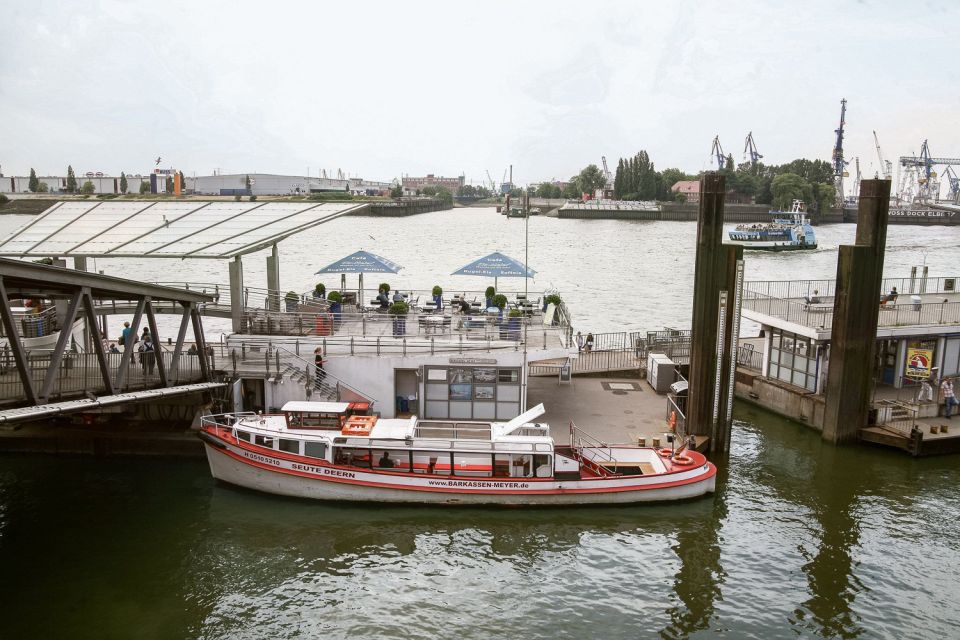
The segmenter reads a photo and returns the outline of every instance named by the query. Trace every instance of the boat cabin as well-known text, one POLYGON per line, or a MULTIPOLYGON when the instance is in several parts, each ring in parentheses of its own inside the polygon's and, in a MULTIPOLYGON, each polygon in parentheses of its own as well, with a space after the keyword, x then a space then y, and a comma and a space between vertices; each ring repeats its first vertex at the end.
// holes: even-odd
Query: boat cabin
POLYGON ((231 429, 237 440, 300 456, 322 460, 331 464, 371 470, 477 478, 546 478, 579 476, 580 465, 573 455, 557 454, 548 424, 529 422, 544 412, 541 405, 506 423, 470 421, 420 421, 415 417, 404 419, 385 419, 359 413, 351 413, 347 403, 291 402, 284 406, 282 415, 238 415, 231 429))

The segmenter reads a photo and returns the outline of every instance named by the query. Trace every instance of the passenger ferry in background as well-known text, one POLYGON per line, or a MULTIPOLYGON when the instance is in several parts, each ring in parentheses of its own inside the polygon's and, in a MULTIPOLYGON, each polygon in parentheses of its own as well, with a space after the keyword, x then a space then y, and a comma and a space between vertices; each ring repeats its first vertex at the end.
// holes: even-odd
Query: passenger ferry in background
POLYGON ((790 212, 776 211, 769 212, 774 218, 771 223, 741 224, 728 234, 732 244, 740 244, 746 249, 777 251, 816 249, 817 245, 815 234, 806 215, 806 209, 802 200, 793 200, 790 212))
POLYGON ((532 422, 545 412, 542 403, 506 423, 377 418, 365 406, 325 402, 288 402, 277 415, 240 413, 205 416, 200 431, 213 477, 234 485, 280 495, 326 500, 481 505, 569 505, 614 504, 691 499, 715 491, 716 467, 701 454, 682 445, 678 449, 605 444, 589 437, 571 424, 569 445, 556 445, 547 424, 532 422))

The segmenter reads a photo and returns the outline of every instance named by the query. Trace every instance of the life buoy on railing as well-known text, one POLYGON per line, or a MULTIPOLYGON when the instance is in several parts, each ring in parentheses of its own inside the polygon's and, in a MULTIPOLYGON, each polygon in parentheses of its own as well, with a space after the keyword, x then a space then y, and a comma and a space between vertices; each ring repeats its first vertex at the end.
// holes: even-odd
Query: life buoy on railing
POLYGON ((673 463, 680 465, 690 465, 694 463, 693 458, 685 455, 678 455, 680 456, 675 456, 672 460, 673 463))
POLYGON ((658 450, 659 455, 663 457, 669 457, 673 454, 673 450, 669 448, 663 448, 658 450))
POLYGON ((677 419, 677 415, 675 410, 671 410, 668 421, 669 430, 673 433, 676 429, 677 419))

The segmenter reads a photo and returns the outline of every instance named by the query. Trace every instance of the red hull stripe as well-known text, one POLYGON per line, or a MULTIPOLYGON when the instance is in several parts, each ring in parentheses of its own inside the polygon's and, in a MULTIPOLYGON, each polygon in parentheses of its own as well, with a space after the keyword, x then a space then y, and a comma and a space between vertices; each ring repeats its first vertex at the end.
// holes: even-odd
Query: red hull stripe
MULTIPOLYGON (((480 489, 433 487, 422 487, 366 481, 337 477, 322 477, 290 469, 285 469, 262 463, 240 456, 228 450, 211 449, 216 453, 224 454, 244 464, 266 470, 323 482, 332 482, 405 491, 421 491, 441 493, 458 493, 504 495, 553 495, 627 492, 660 489, 699 483, 716 475, 716 467, 710 463, 708 473, 693 479, 641 485, 576 489, 527 489, 492 491, 480 489)), ((517 479, 489 478, 493 482, 529 482, 529 478, 517 479)), ((589 480, 606 480, 610 478, 598 478, 589 480)), ((464 477, 465 482, 472 479, 464 477)), ((346 468, 355 472, 354 468, 346 468)))

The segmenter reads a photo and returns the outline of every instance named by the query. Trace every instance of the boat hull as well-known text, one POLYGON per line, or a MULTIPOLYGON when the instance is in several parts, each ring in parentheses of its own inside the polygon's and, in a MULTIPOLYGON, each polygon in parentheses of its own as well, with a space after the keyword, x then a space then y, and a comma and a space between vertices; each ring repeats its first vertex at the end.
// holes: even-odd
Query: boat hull
POLYGON ((792 251, 813 250, 817 248, 817 244, 794 244, 787 242, 780 243, 772 242, 744 242, 730 241, 727 243, 741 246, 746 250, 757 250, 778 252, 783 251, 792 251))
POLYGON ((677 472, 663 475, 600 478, 583 480, 470 478, 375 472, 324 464, 306 464, 248 450, 212 437, 203 439, 212 475, 217 479, 234 485, 272 494, 320 500, 364 502, 519 506, 524 505, 558 505, 619 504, 672 501, 696 498, 715 491, 716 467, 701 457, 702 463, 677 472))

